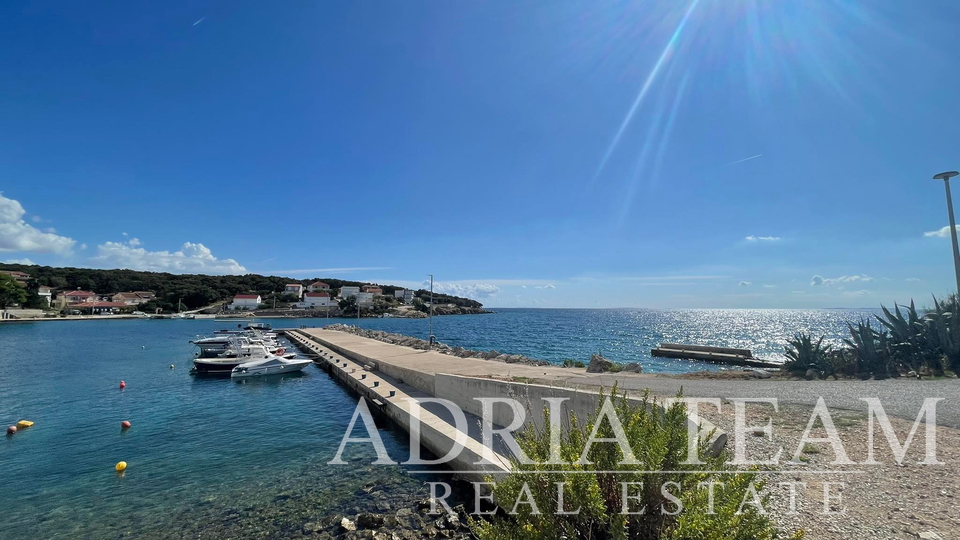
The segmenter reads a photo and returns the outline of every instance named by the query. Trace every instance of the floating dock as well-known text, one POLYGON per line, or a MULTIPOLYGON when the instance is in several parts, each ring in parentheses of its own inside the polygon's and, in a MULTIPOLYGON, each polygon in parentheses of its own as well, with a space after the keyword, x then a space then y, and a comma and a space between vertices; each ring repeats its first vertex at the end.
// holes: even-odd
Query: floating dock
POLYGON ((780 364, 759 359, 753 357, 751 350, 734 348, 669 343, 662 343, 659 347, 651 350, 651 356, 659 357, 697 360, 730 365, 763 368, 781 368, 780 364))

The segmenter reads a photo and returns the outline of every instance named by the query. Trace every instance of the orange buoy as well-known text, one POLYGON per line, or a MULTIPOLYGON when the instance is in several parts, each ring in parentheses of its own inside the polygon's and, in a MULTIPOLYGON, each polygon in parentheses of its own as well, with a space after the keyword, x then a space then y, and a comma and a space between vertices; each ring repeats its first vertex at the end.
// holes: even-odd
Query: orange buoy
POLYGON ((119 387, 121 390, 125 388, 126 387, 126 383, 122 380, 121 379, 119 386, 119 387))
POLYGON ((7 435, 12 435, 16 433, 17 431, 17 427, 12 425, 8 427, 6 431, 7 435))
POLYGON ((122 430, 124 430, 128 429, 133 425, 128 421, 123 421, 122 420, 121 425, 122 430))

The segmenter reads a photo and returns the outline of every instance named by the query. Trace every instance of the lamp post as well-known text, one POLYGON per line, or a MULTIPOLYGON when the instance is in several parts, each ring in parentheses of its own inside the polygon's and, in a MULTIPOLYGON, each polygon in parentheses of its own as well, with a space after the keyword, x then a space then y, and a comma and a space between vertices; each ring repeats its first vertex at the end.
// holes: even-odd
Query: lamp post
POLYGON ((433 332, 432 316, 433 312, 433 282, 434 276, 430 273, 430 297, 429 320, 429 344, 431 349, 435 339, 433 332))
POLYGON ((950 188, 949 181, 950 178, 960 175, 957 171, 948 171, 935 175, 933 178, 937 180, 943 180, 945 188, 950 230, 954 259, 955 270, 957 283, 957 294, 960 298, 960 247, 958 247, 958 241, 950 188))

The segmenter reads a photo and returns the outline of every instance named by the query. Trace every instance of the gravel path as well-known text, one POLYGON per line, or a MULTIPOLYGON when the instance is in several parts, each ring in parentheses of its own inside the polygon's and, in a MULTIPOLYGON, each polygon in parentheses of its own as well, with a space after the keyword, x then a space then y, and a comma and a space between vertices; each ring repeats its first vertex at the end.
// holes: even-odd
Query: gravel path
POLYGON ((895 379, 880 381, 807 381, 785 380, 699 380, 658 377, 656 378, 630 379, 624 378, 618 381, 622 389, 637 390, 649 389, 652 393, 667 396, 675 395, 682 387, 684 395, 691 397, 751 398, 778 398, 782 404, 814 405, 821 395, 830 409, 844 409, 866 412, 866 404, 859 398, 878 397, 889 415, 911 420, 915 419, 925 398, 944 398, 937 406, 937 425, 960 428, 960 380, 953 379, 939 380, 917 380, 895 379))

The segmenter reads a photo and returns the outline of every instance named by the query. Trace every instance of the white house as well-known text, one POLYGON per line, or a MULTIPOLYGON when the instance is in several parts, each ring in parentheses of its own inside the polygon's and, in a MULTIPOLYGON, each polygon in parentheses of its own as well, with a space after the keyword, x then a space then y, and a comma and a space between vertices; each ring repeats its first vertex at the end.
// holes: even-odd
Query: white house
POLYGON ((414 294, 413 290, 399 289, 395 291, 395 297, 402 300, 403 304, 410 304, 413 302, 414 294))
POLYGON ((259 294, 236 294, 230 306, 230 309, 235 310, 256 310, 261 302, 261 298, 259 294))
POLYGON ((362 307, 369 307, 373 306, 373 299, 375 294, 371 292, 360 292, 356 294, 357 298, 357 304, 362 307))
POLYGON ((284 294, 291 294, 296 296, 298 300, 302 298, 304 289, 303 285, 298 283, 292 284, 286 284, 284 290, 284 294))
POLYGON ((351 296, 357 296, 360 292, 360 288, 355 286, 345 286, 341 288, 339 294, 341 298, 347 298, 351 296))
POLYGON ((330 286, 325 283, 320 281, 316 281, 308 286, 307 289, 308 292, 322 292, 326 291, 329 292, 330 286))
POLYGON ((298 304, 298 307, 308 309, 332 307, 336 306, 338 304, 330 297, 329 293, 321 292, 308 292, 304 294, 303 301, 298 304))
POLYGON ((37 293, 45 303, 46 306, 48 307, 52 305, 52 288, 47 286, 39 286, 37 293))

